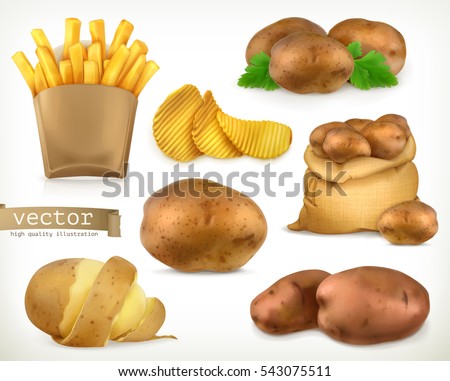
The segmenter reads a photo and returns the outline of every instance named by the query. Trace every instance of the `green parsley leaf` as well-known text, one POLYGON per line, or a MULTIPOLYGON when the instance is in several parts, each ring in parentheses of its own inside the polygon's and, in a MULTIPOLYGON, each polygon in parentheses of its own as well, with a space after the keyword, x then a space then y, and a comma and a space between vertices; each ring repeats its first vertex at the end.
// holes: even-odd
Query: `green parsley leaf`
POLYGON ((280 86, 270 77, 269 70, 270 57, 264 51, 253 56, 250 60, 250 65, 246 67, 245 71, 246 73, 241 76, 238 81, 238 85, 241 87, 250 88, 261 88, 268 91, 272 91, 278 89, 280 86))
POLYGON ((353 42, 348 45, 347 48, 353 57, 355 59, 361 56, 362 56, 362 54, 361 43, 356 41, 357 42, 353 42))
POLYGON ((368 90, 375 87, 390 87, 395 86, 399 83, 396 77, 390 70, 390 68, 386 63, 386 58, 380 53, 374 50, 370 51, 363 58, 359 58, 362 54, 360 42, 353 42, 347 46, 347 48, 354 58, 354 70, 350 78, 350 82, 356 87, 363 90, 368 90))

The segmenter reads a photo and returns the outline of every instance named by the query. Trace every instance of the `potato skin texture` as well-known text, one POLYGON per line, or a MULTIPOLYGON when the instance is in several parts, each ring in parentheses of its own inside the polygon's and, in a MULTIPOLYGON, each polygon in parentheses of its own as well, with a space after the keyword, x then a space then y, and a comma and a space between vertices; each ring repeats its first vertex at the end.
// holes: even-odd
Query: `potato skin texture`
POLYGON ((390 66, 392 74, 398 74, 404 66, 406 58, 406 44, 404 38, 400 32, 390 25, 382 22, 372 21, 360 18, 354 18, 345 20, 337 24, 329 31, 328 36, 339 41, 346 46, 352 42, 360 41, 363 55, 366 55, 370 50, 375 50, 384 55, 386 59, 386 64, 390 66))
POLYGON ((33 276, 28 285, 25 296, 25 307, 27 315, 31 322, 38 328, 49 335, 54 336, 60 336, 59 324, 63 319, 64 311, 70 299, 70 288, 75 281, 76 269, 78 265, 83 259, 77 258, 70 258, 56 261, 48 264, 39 269, 33 276))
POLYGON ((368 119, 353 118, 346 121, 344 122, 354 128, 358 132, 369 123, 373 121, 374 120, 368 119))
POLYGON ((282 278, 260 294, 252 301, 250 308, 250 312, 252 319, 258 328, 267 333, 274 334, 284 334, 317 327, 317 315, 319 307, 316 300, 316 292, 319 285, 330 274, 324 271, 318 270, 306 270, 291 274, 282 278))
POLYGON ((386 122, 391 122, 397 124, 404 132, 407 140, 410 137, 411 133, 410 128, 407 121, 403 116, 396 114, 387 114, 378 118, 376 121, 381 122, 381 121, 386 122))
POLYGON ((326 36, 326 31, 318 25, 306 19, 298 17, 291 17, 282 19, 265 27, 254 35, 249 42, 246 51, 246 57, 247 63, 250 63, 250 59, 256 54, 263 52, 270 56, 271 54, 271 50, 274 44, 283 38, 295 32, 308 32, 315 33, 326 36))
POLYGON ((285 89, 292 92, 302 94, 317 92, 318 93, 329 93, 338 90, 343 84, 347 82, 353 71, 354 65, 354 61, 348 50, 339 42, 326 36, 310 33, 300 33, 291 34, 277 42, 273 47, 271 53, 271 60, 269 66, 269 74, 276 83, 285 89))
POLYGON ((396 124, 391 122, 384 122, 376 121, 368 124, 359 132, 370 144, 372 151, 372 156, 383 159, 392 159, 401 153, 406 145, 406 136, 402 128, 396 124))
POLYGON ((323 143, 329 131, 338 128, 349 128, 348 124, 340 122, 330 122, 321 125, 315 128, 311 133, 309 139, 310 144, 315 154, 320 157, 325 158, 329 158, 327 154, 323 150, 323 143))
POLYGON ((267 223, 263 213, 254 201, 240 192, 208 180, 198 179, 188 179, 173 183, 154 193, 146 202, 144 206, 144 215, 141 226, 141 242, 148 252, 159 261, 175 269, 186 272, 194 272, 206 270, 221 272, 231 271, 241 267, 250 260, 263 244, 267 234, 267 223))
POLYGON ((419 201, 407 201, 393 206, 382 213, 379 218, 378 223, 378 228, 383 237, 393 244, 404 245, 416 245, 424 243, 433 237, 438 232, 438 226, 437 213, 431 206, 419 201))
POLYGON ((332 160, 337 163, 342 164, 352 159, 359 157, 370 157, 371 153, 371 146, 367 140, 355 130, 351 127, 346 128, 334 129, 328 132, 323 143, 323 150, 328 156, 332 160))
POLYGON ((373 344, 401 339, 414 333, 420 328, 427 317, 430 309, 429 295, 425 288, 412 278, 398 271, 386 268, 369 266, 355 268, 332 275, 325 279, 317 289, 317 300, 319 305, 318 322, 319 328, 328 335, 337 340, 353 344, 373 344))

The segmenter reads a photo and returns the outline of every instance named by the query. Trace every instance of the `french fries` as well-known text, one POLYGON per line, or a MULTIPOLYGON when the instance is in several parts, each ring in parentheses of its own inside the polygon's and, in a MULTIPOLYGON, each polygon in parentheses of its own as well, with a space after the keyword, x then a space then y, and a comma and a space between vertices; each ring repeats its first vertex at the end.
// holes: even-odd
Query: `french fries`
POLYGON ((75 83, 74 82, 73 76, 72 65, 70 60, 64 60, 59 62, 59 68, 64 85, 67 85, 75 83))
POLYGON ((89 23, 90 30, 93 46, 97 41, 100 45, 101 51, 101 59, 102 61, 106 59, 106 49, 105 28, 104 21, 102 20, 94 20, 89 23))
POLYGON ((80 41, 69 48, 69 56, 72 68, 74 84, 84 84, 84 67, 83 63, 84 61, 83 48, 80 41))
POLYGON ((12 58, 25 80, 32 93, 33 97, 36 95, 35 82, 35 71, 27 58, 23 52, 16 52, 12 57, 12 58))
POLYGON ((122 20, 117 29, 112 42, 109 49, 107 57, 111 59, 115 53, 120 47, 122 45, 126 46, 130 37, 134 27, 131 23, 126 20, 122 20))
POLYGON ((109 49, 106 44, 105 25, 104 20, 94 20, 89 23, 89 30, 92 42, 88 44, 80 42, 81 26, 81 21, 75 18, 67 18, 65 22, 65 33, 62 57, 57 57, 46 35, 42 29, 33 29, 31 35, 36 45, 37 65, 33 66, 23 52, 17 52, 12 58, 26 82, 31 92, 33 97, 49 88, 65 85, 73 85, 94 84, 108 86, 115 86, 130 92, 132 92, 137 98, 147 83, 160 67, 152 60, 147 61, 148 46, 142 41, 136 39, 129 48, 127 45, 134 28, 128 20, 122 20, 116 30, 109 49))
POLYGON ((36 92, 38 93, 48 88, 48 86, 42 67, 40 63, 39 62, 36 66, 35 73, 35 84, 36 92))
POLYGON ((56 64, 56 60, 54 52, 43 30, 41 29, 33 29, 31 33, 32 37, 35 42, 36 46, 40 46, 45 47, 49 50, 56 64))
POLYGON ((65 60, 69 59, 69 48, 73 45, 80 41, 80 37, 81 23, 79 19, 73 18, 69 18, 65 20, 65 39, 62 59, 65 60))
POLYGON ((99 82, 99 77, 98 66, 96 62, 94 61, 84 61, 84 84, 98 84, 99 82))
POLYGON ((101 84, 109 86, 116 86, 119 76, 130 54, 129 49, 125 45, 121 45, 119 49, 115 53, 111 59, 104 73, 101 84))

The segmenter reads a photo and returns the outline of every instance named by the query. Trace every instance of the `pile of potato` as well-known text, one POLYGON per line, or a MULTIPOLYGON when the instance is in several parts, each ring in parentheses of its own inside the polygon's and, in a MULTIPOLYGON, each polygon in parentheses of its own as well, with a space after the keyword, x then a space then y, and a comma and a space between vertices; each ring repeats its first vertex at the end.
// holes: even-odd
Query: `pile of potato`
POLYGON ((375 157, 388 160, 392 159, 399 155, 405 147, 408 138, 412 135, 406 119, 402 116, 395 114, 386 114, 374 121, 367 119, 350 119, 345 122, 332 122, 321 125, 315 128, 310 135, 309 139, 311 147, 316 155, 323 158, 330 159, 338 164, 342 164, 352 159, 359 157, 375 157))
MULTIPOLYGON (((395 114, 386 114, 375 120, 354 118, 343 122, 332 122, 320 125, 313 130, 309 139, 311 148, 316 155, 324 159, 329 159, 338 164, 342 164, 359 157, 373 157, 385 160, 390 160, 395 158, 402 152, 411 136, 411 131, 407 121, 403 116, 395 114)), ((411 200, 394 205, 386 210, 379 216, 377 224, 379 232, 390 242, 396 244, 421 244, 432 238, 438 232, 438 224, 436 211, 430 206, 418 200, 411 200)))
POLYGON ((273 80, 284 89, 301 94, 316 92, 321 93, 327 93, 335 91, 348 81, 353 72, 354 66, 354 59, 346 47, 350 42, 360 42, 363 56, 373 49, 383 55, 392 73, 397 74, 403 68, 406 58, 406 46, 405 41, 401 33, 389 24, 357 18, 344 20, 333 27, 328 33, 320 26, 306 19, 297 17, 290 17, 278 21, 265 27, 254 35, 249 42, 246 51, 246 59, 249 64, 251 58, 262 51, 271 57, 269 69, 269 73, 273 80))
POLYGON ((366 266, 355 268, 331 275, 321 270, 306 270, 291 274, 279 280, 260 294, 252 301, 250 309, 251 317, 259 329, 272 334, 284 334, 319 327, 324 333, 337 340, 353 344, 372 344, 396 340, 409 336, 419 330, 429 314, 430 304, 428 292, 420 283, 403 273, 389 268, 366 266))

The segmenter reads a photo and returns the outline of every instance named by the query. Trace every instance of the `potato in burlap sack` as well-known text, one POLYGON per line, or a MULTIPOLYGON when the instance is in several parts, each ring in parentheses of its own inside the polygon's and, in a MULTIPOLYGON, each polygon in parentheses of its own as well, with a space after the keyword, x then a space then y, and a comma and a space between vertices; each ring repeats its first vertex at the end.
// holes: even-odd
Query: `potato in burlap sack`
POLYGON ((330 159, 319 158, 313 151, 311 145, 307 147, 304 158, 308 168, 304 176, 305 186, 304 205, 300 212, 298 221, 288 226, 289 229, 297 231, 305 230, 323 234, 335 234, 377 230, 377 220, 381 213, 390 207, 401 202, 416 199, 418 187, 418 172, 412 160, 415 156, 416 148, 414 139, 411 134, 403 151, 395 158, 388 160, 372 157, 359 157, 342 164, 333 163, 330 159))

